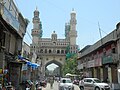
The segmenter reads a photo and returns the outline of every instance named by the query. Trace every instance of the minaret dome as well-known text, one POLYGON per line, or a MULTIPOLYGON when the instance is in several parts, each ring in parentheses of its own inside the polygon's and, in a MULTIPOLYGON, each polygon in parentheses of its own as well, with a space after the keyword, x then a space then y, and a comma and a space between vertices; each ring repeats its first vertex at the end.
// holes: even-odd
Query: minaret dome
POLYGON ((39 18, 39 11, 37 10, 37 6, 36 9, 34 12, 34 16, 38 16, 39 18))

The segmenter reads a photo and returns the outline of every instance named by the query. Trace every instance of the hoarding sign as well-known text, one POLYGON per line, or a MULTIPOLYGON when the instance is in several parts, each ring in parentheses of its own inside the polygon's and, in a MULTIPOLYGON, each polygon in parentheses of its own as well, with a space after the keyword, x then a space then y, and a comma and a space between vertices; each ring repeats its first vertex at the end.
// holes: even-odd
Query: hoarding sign
POLYGON ((92 60, 90 61, 88 61, 87 66, 88 68, 96 66, 95 65, 94 61, 95 62, 96 61, 92 60))
POLYGON ((11 11, 7 10, 8 9, 4 7, 4 11, 2 15, 3 19, 9 24, 16 30, 18 31, 19 29, 19 23, 16 19, 10 12, 11 11))
POLYGON ((102 59, 101 58, 97 58, 96 60, 95 58, 95 66, 102 66, 102 59))

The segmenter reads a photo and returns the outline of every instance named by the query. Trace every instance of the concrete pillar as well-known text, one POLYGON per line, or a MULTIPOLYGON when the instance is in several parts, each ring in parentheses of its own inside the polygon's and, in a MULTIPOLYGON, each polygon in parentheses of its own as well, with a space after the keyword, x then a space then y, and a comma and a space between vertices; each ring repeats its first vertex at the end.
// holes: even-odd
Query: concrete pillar
POLYGON ((103 68, 100 68, 100 77, 103 82, 103 68))
POLYGON ((110 82, 111 84, 112 82, 112 78, 111 71, 111 67, 108 67, 108 78, 110 82))
POLYGON ((4 52, 0 52, 0 69, 4 69, 5 61, 5 56, 4 52))
POLYGON ((97 77, 96 68, 94 68, 94 77, 97 77))

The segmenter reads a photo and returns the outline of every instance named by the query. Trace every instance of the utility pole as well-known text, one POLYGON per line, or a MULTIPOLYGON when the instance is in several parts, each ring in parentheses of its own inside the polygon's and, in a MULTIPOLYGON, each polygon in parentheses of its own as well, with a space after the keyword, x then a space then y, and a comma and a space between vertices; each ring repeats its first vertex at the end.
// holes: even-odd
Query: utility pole
POLYGON ((101 41, 101 46, 103 44, 102 39, 102 37, 100 25, 98 21, 99 32, 101 41))

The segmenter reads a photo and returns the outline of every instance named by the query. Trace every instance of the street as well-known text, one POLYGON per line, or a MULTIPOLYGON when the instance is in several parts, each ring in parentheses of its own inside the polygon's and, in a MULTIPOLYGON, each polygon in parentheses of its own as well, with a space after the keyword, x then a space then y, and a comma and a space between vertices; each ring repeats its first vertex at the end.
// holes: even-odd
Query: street
MULTIPOLYGON (((42 90, 54 90, 58 90, 58 82, 55 81, 53 85, 53 88, 52 89, 50 88, 50 84, 48 83, 47 82, 47 87, 42 89, 42 90)), ((76 85, 74 85, 74 90, 80 90, 78 86, 76 85)))

